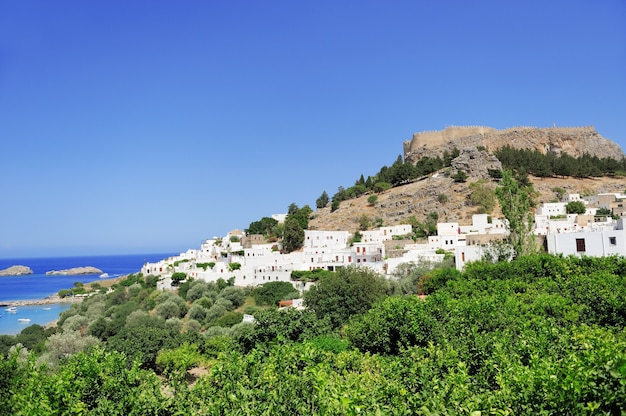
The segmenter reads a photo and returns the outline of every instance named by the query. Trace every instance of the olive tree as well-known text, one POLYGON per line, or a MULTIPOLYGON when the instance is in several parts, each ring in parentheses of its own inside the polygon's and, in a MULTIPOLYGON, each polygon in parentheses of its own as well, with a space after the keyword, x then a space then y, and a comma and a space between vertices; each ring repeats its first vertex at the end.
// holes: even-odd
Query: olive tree
POLYGON ((316 285, 304 294, 305 303, 309 309, 313 310, 320 319, 327 317, 335 328, 341 327, 352 316, 366 312, 372 305, 390 294, 390 287, 388 282, 385 278, 369 268, 352 266, 340 269, 336 272, 321 277, 316 285))

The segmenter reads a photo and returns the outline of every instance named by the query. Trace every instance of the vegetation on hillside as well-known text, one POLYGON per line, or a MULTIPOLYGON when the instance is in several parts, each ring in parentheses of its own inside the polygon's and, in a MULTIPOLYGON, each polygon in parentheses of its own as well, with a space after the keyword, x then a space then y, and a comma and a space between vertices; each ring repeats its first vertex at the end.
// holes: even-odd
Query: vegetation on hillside
MULTIPOLYGON (((362 175, 356 180, 354 185, 346 189, 340 186, 332 198, 331 210, 335 211, 341 202, 350 199, 356 198, 364 194, 373 192, 377 193, 382 192, 391 188, 405 184, 411 181, 439 170, 445 167, 449 167, 452 160, 461 153, 457 148, 451 153, 446 152, 440 157, 424 157, 415 164, 408 162, 404 163, 400 154, 395 162, 390 166, 384 166, 373 176, 368 176, 367 179, 362 175)), ((328 203, 328 196, 325 190, 317 201, 317 208, 324 208, 328 203)), ((375 204, 375 200, 369 203, 375 204)))
POLYGON ((517 149, 510 146, 504 146, 493 153, 503 165, 503 169, 509 169, 523 171, 538 177, 559 176, 569 176, 579 178, 597 177, 606 176, 626 176, 626 157, 619 160, 608 158, 600 158, 586 154, 579 157, 574 157, 564 153, 558 156, 551 153, 542 154, 539 150, 521 149, 517 149))
POLYGON ((16 337, 0 336, 0 413, 5 414, 156 414, 339 414, 620 414, 626 407, 626 261, 623 257, 581 258, 534 254, 506 262, 476 262, 468 265, 463 273, 451 268, 421 269, 408 265, 391 281, 360 268, 348 268, 339 273, 320 276, 317 289, 304 296, 311 310, 261 310, 251 305, 252 292, 220 283, 184 282, 176 292, 159 292, 141 276, 134 276, 132 285, 117 285, 111 293, 92 296, 64 313, 56 331, 31 326, 16 337), (224 317, 245 309, 255 309, 256 324, 238 323, 224 317), (418 292, 428 294, 424 299, 413 295, 418 292))
MULTIPOLYGON (((531 174, 536 177, 565 176, 580 178, 607 176, 626 176, 626 157, 619 160, 608 158, 600 158, 586 154, 580 157, 573 157, 565 153, 558 156, 551 153, 543 154, 537 150, 523 149, 517 149, 510 146, 504 146, 493 153, 500 161, 504 170, 510 170, 519 175, 531 174)), ((341 185, 333 196, 331 208, 334 212, 342 201, 355 198, 367 193, 378 193, 394 187, 400 186, 426 175, 430 174, 451 165, 452 160, 460 154, 459 150, 455 148, 452 152, 444 151, 441 156, 433 157, 423 157, 414 164, 409 162, 404 163, 400 155, 391 166, 384 166, 373 176, 368 176, 366 180, 362 173, 353 186, 345 188, 341 185)), ((325 190, 318 199, 316 204, 317 208, 324 208, 329 202, 327 194, 325 190)), ((457 182, 465 182, 468 178, 467 172, 459 171, 451 177, 457 182)), ((490 176, 495 179, 500 179, 503 172, 490 169, 490 176)), ((480 208, 488 212, 489 206, 480 208)), ((479 150, 489 151, 480 146, 479 150)))

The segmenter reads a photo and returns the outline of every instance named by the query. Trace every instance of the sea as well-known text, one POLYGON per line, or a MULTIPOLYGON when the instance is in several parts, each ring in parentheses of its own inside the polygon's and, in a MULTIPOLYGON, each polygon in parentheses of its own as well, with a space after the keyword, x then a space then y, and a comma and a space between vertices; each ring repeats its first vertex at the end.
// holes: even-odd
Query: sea
MULTIPOLYGON (((155 262, 177 254, 171 253, 113 255, 64 257, 0 259, 0 270, 16 265, 28 266, 32 269, 33 274, 21 276, 0 276, 0 305, 20 300, 29 300, 42 299, 57 293, 62 289, 69 289, 73 287, 75 282, 87 283, 94 281, 100 281, 138 272, 146 262, 155 262), (65 269, 92 266, 101 270, 109 276, 101 279, 100 274, 74 276, 46 275, 48 271, 65 269)), ((70 303, 55 303, 55 304, 19 306, 16 312, 7 311, 7 306, 0 306, 0 334, 14 335, 20 332, 26 327, 34 324, 45 325, 56 320, 62 312, 70 307, 70 303), (19 320, 29 319, 31 321, 25 322, 19 320)))

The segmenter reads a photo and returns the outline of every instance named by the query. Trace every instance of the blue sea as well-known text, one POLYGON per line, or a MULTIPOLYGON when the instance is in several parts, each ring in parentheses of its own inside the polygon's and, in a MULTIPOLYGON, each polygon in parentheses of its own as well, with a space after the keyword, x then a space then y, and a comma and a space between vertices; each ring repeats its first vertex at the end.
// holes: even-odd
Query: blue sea
MULTIPOLYGON (((138 273, 145 262, 155 262, 174 255, 170 253, 163 254, 145 254, 68 257, 5 259, 0 259, 0 270, 16 265, 28 266, 33 270, 33 274, 22 276, 0 276, 0 305, 11 301, 41 299, 57 293, 59 290, 72 288, 75 282, 86 282, 106 280, 97 274, 76 276, 47 276, 46 272, 54 270, 62 270, 76 267, 93 266, 108 274, 109 278, 113 278, 132 273, 138 273)), ((16 334, 29 325, 35 324, 44 325, 57 319, 61 312, 69 308, 70 304, 49 304, 51 305, 19 306, 16 313, 9 313, 4 306, 0 308, 0 334, 16 334), (31 320, 27 323, 20 323, 19 318, 31 320)))

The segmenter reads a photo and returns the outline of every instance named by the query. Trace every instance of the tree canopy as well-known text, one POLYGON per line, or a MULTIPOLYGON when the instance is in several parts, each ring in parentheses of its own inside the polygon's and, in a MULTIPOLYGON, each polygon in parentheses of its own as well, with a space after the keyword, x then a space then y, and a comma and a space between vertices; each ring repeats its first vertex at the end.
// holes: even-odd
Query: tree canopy
POLYGON ((327 317, 334 327, 340 327, 352 316, 365 312, 376 302, 390 294, 390 287, 388 281, 382 276, 368 268, 355 266, 340 268, 337 272, 322 276, 318 281, 309 291, 305 292, 304 298, 306 306, 316 313, 320 319, 327 317))
POLYGON ((506 170, 502 172, 502 178, 495 191, 499 201, 502 212, 506 220, 505 223, 509 232, 508 241, 513 247, 517 255, 522 255, 529 254, 535 251, 534 237, 531 233, 533 221, 533 217, 531 209, 535 206, 534 197, 535 193, 531 183, 525 184, 523 178, 521 180, 514 178, 511 171, 506 170))

